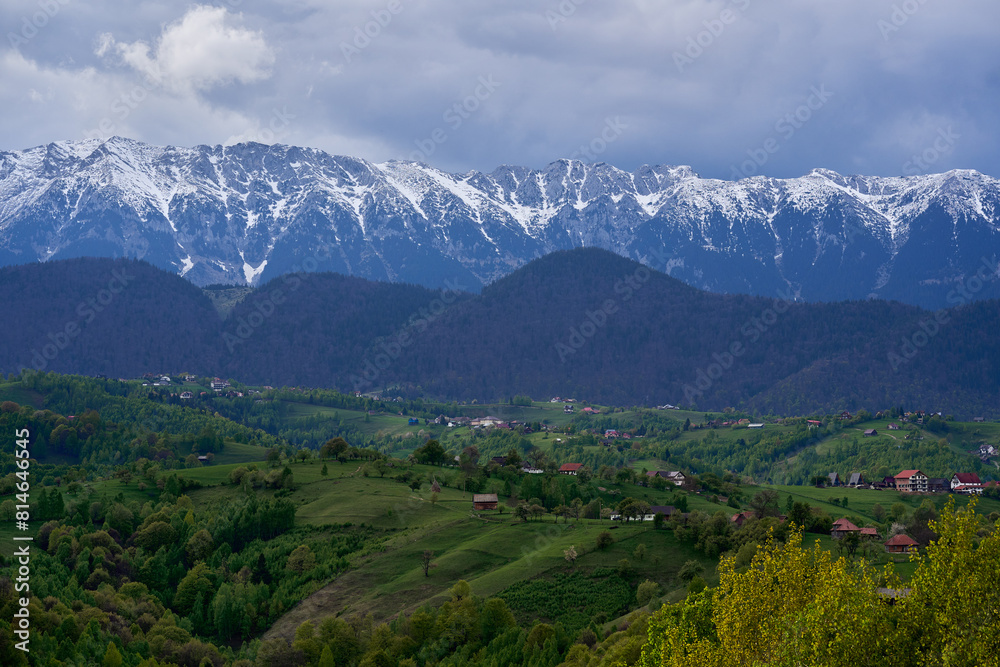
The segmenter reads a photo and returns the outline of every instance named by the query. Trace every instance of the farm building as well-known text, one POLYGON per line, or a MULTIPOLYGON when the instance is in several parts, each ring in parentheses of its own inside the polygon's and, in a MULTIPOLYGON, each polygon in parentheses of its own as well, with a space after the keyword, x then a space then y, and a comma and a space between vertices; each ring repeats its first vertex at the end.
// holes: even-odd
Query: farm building
POLYGON ((861 529, 846 518, 840 518, 833 523, 831 534, 832 539, 839 539, 850 533, 860 533, 861 529))
POLYGON ((889 539, 885 544, 886 553, 908 553, 914 550, 919 546, 917 542, 905 534, 899 534, 889 539))
POLYGON ((473 510, 496 510, 498 507, 498 498, 497 494, 474 494, 473 501, 473 510))
POLYGON ((928 478, 928 492, 933 493, 947 493, 949 490, 949 484, 947 479, 941 478, 928 478))

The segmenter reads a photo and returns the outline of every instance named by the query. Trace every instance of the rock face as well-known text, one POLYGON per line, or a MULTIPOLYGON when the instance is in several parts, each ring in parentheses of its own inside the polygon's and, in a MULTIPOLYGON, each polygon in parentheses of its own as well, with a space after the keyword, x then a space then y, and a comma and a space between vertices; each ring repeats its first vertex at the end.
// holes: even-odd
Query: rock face
POLYGON ((689 167, 643 166, 630 173, 602 163, 559 160, 540 170, 502 165, 490 173, 447 174, 423 164, 394 161, 378 164, 301 147, 249 143, 230 146, 159 147, 118 138, 55 143, 23 151, 0 153, 0 266, 80 256, 139 257, 201 285, 220 283, 256 284, 292 271, 334 271, 379 280, 415 283, 437 288, 450 278, 475 289, 509 273, 531 259, 562 249, 594 245, 640 261, 702 289, 823 301, 880 297, 935 308, 1000 295, 994 260, 1000 248, 1000 181, 973 171, 893 178, 846 176, 820 169, 796 179, 750 178, 734 182, 699 178, 689 167))

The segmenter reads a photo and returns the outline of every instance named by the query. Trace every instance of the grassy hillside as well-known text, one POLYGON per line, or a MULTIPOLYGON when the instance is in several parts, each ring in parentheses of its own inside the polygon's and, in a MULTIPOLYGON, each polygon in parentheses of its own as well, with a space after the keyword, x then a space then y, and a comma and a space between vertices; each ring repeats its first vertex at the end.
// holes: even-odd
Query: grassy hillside
MULTIPOLYGON (((301 622, 331 614, 373 614, 376 620, 410 612, 426 604, 437 605, 446 600, 447 592, 460 578, 470 582, 474 593, 485 597, 501 594, 515 584, 577 573, 589 574, 617 566, 627 558, 633 571, 628 581, 650 579, 661 584, 664 595, 687 585, 676 577, 682 565, 692 559, 704 563, 709 581, 713 580, 713 561, 686 544, 679 543, 670 531, 653 531, 651 523, 627 525, 597 520, 563 520, 550 516, 526 522, 515 519, 507 506, 499 511, 473 512, 472 495, 447 486, 435 495, 426 483, 418 492, 389 477, 365 476, 364 466, 354 463, 326 462, 328 475, 322 475, 323 462, 289 463, 297 488, 286 497, 296 505, 296 523, 305 526, 365 525, 379 529, 384 536, 375 549, 363 551, 353 558, 352 570, 319 591, 282 619, 267 635, 290 636, 301 622), (615 543, 605 550, 596 549, 596 537, 603 531, 613 532, 615 543), (433 551, 433 566, 427 578, 420 564, 424 551, 433 551), (580 555, 574 566, 567 563, 563 553, 573 545, 580 555), (647 554, 640 560, 633 555, 638 544, 646 545, 647 554)), ((181 471, 182 476, 205 486, 188 494, 198 509, 227 503, 238 490, 223 483, 237 466, 232 464, 181 471)), ((453 473, 436 467, 418 465, 408 468, 422 478, 443 479, 453 473)), ((667 496, 663 492, 626 485, 622 493, 646 497, 655 502, 667 496)), ((698 497, 692 497, 692 507, 718 508, 698 497)), ((516 595, 532 595, 529 587, 516 595)), ((625 607, 635 606, 630 598, 625 607)))

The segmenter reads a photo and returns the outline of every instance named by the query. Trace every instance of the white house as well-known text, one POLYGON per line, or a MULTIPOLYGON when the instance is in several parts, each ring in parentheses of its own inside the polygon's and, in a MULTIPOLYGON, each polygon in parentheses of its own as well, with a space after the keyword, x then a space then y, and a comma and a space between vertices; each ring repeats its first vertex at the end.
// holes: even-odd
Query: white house
POLYGON ((950 481, 951 490, 955 493, 980 495, 983 489, 983 485, 977 473, 955 473, 950 481))

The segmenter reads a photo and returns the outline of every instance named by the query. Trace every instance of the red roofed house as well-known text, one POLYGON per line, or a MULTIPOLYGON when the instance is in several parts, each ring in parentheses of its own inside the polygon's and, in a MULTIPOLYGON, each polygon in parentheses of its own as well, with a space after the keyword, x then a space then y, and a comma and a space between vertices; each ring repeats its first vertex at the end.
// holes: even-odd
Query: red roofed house
POLYGON ((870 526, 861 528, 860 535, 861 538, 870 538, 875 539, 879 538, 878 531, 873 527, 870 526))
POLYGON ((750 511, 745 511, 732 515, 730 518, 731 522, 735 523, 737 527, 741 527, 745 521, 755 516, 754 512, 750 511))
POLYGON ((907 553, 913 551, 919 546, 917 542, 905 534, 899 534, 889 539, 885 544, 885 548, 888 553, 907 553))
POLYGON ((955 473, 951 479, 950 484, 952 492, 967 494, 981 494, 983 485, 980 479, 976 473, 955 473))
POLYGON ((902 492, 915 493, 924 493, 928 492, 928 477, 918 470, 904 470, 894 476, 896 489, 902 492))
POLYGON ((576 475, 578 471, 584 465, 579 463, 566 463, 560 467, 558 472, 561 474, 572 475, 576 475))
POLYGON ((840 518, 833 523, 831 533, 831 537, 834 539, 839 539, 850 533, 860 533, 861 529, 846 518, 840 518))

